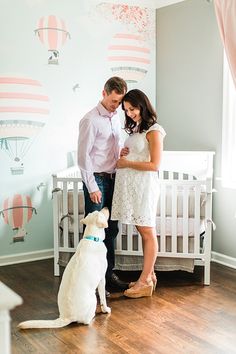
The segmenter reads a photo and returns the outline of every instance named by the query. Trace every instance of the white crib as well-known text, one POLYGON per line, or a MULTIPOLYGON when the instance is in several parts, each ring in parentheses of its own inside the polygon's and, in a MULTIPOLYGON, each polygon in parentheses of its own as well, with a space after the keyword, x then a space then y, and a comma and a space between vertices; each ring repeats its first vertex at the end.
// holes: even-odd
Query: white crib
MULTIPOLYGON (((193 271, 195 265, 204 266, 204 285, 210 285, 210 272, 212 221, 212 192, 213 160, 214 152, 204 151, 164 151, 159 177, 160 189, 161 190, 157 213, 157 234, 159 246, 159 251, 157 261, 155 265, 156 270, 181 270, 193 271)), ((54 274, 59 275, 60 256, 73 254, 82 235, 82 226, 78 221, 83 217, 84 209, 84 203, 81 178, 77 167, 72 167, 53 176, 53 206, 54 228, 54 274)), ((142 246, 141 237, 133 225, 119 224, 119 233, 116 240, 116 269, 123 270, 142 270, 142 246)))

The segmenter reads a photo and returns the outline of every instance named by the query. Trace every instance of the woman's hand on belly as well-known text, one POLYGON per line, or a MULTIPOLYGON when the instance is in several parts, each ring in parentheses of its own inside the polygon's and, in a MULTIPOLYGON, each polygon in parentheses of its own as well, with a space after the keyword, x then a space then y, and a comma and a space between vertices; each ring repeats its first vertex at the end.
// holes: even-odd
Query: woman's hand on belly
POLYGON ((129 167, 129 161, 125 158, 127 157, 122 156, 124 157, 122 157, 119 159, 117 161, 116 167, 119 168, 125 168, 129 167))

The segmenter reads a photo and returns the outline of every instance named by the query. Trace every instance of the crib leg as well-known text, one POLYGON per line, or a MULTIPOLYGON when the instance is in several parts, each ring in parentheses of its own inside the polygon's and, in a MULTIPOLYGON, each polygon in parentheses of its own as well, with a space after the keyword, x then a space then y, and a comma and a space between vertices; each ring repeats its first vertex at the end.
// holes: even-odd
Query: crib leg
POLYGON ((210 285, 210 262, 206 262, 208 263, 205 263, 204 268, 204 285, 210 285))
POLYGON ((55 257, 55 254, 54 256, 54 276, 60 276, 60 268, 58 264, 58 257, 55 257))

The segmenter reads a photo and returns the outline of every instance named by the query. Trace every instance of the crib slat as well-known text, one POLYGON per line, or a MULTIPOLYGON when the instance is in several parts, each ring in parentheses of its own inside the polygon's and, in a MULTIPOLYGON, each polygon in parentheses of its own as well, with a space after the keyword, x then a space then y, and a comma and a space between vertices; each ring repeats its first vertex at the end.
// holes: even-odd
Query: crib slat
MULTIPOLYGON (((54 276, 59 276, 60 271, 58 263, 59 255, 59 219, 60 221, 59 214, 59 208, 60 203, 59 198, 59 193, 62 193, 60 192, 57 192, 53 193, 53 218, 54 238, 54 276)), ((54 190, 58 187, 57 184, 56 176, 53 176, 53 190, 54 190)))
POLYGON ((194 198, 195 202, 194 209, 194 252, 195 254, 199 254, 200 252, 200 198, 201 188, 198 184, 195 188, 194 198))
POLYGON ((173 253, 177 253, 177 186, 175 185, 172 186, 172 191, 171 195, 172 199, 172 210, 171 221, 172 225, 171 240, 171 252, 173 253))
POLYGON ((188 223, 189 215, 188 206, 189 190, 189 186, 185 184, 183 187, 183 253, 188 253, 188 240, 189 242, 188 234, 188 230, 189 226, 188 223))
POLYGON ((166 211, 166 184, 161 184, 161 192, 160 199, 161 197, 160 204, 161 202, 160 209, 160 223, 161 221, 160 230, 160 250, 161 252, 165 252, 166 250, 166 227, 165 223, 166 211))
POLYGON ((63 184, 63 196, 62 200, 63 202, 63 216, 65 216, 63 220, 63 245, 64 247, 68 247, 68 228, 69 224, 68 219, 68 194, 67 181, 64 181, 63 184))
POLYGON ((140 234, 138 232, 138 251, 142 251, 142 239, 140 234))
POLYGON ((119 220, 118 225, 119 231, 117 236, 116 239, 116 249, 117 251, 121 251, 122 249, 122 225, 120 221, 119 220))
POLYGON ((74 222, 73 229, 74 233, 73 234, 74 244, 73 244, 75 248, 77 247, 79 240, 79 222, 78 224, 79 219, 78 217, 79 213, 79 209, 78 202, 79 198, 78 187, 78 183, 77 181, 73 181, 73 206, 74 222))
POLYGON ((158 172, 158 176, 159 180, 160 180, 164 179, 164 175, 163 170, 159 170, 158 172))
POLYGON ((168 180, 174 180, 174 172, 170 171, 168 171, 168 180))
POLYGON ((127 249, 128 251, 132 251, 133 249, 133 225, 127 225, 127 249))

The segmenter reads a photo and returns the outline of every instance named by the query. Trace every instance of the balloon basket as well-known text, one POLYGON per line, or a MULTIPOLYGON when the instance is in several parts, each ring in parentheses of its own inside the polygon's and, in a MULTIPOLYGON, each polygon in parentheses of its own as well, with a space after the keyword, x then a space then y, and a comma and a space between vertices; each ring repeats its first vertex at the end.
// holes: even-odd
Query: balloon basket
POLYGON ((58 65, 59 64, 58 59, 52 58, 54 59, 48 59, 48 64, 58 65))
POLYGON ((13 239, 13 243, 20 242, 24 242, 24 236, 14 236, 13 239))
POLYGON ((10 168, 12 176, 13 175, 20 175, 24 173, 24 167, 22 166, 18 167, 12 167, 10 168))

